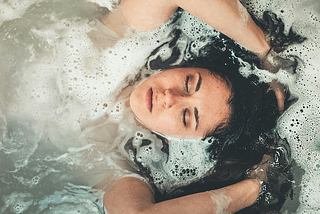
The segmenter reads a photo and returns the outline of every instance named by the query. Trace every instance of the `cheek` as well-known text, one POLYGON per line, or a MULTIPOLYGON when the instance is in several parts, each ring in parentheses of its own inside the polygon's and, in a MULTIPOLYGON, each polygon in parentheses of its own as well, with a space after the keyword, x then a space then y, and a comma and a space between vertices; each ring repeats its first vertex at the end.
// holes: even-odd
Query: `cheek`
POLYGON ((130 96, 130 106, 134 114, 138 117, 143 114, 143 106, 142 106, 144 102, 141 101, 142 97, 141 99, 141 93, 139 93, 140 91, 136 89, 137 90, 134 90, 130 96))
POLYGON ((151 128, 156 131, 162 130, 166 127, 168 120, 166 116, 166 115, 163 114, 157 117, 151 117, 147 119, 148 123, 147 125, 151 128))
POLYGON ((165 135, 177 135, 181 132, 180 128, 177 123, 176 118, 170 114, 162 114, 162 115, 158 117, 148 121, 150 124, 147 126, 151 129, 157 132, 161 133, 165 135))

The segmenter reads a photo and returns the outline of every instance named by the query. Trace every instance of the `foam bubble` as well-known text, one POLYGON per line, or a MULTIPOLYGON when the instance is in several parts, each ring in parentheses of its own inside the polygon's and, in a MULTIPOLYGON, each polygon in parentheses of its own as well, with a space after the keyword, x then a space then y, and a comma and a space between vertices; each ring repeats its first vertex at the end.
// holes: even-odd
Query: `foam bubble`
MULTIPOLYGON (((75 1, 7 1, 0 3, 0 22, 1 26, 0 55, 2 71, 0 75, 1 132, 0 157, 6 160, 5 169, 10 169, 1 182, 8 184, 10 188, 15 189, 15 185, 30 192, 38 187, 47 185, 46 179, 58 171, 46 165, 53 163, 63 165, 89 174, 95 168, 107 169, 121 177, 120 168, 115 162, 117 156, 112 151, 118 146, 116 141, 105 143, 105 136, 115 139, 114 133, 120 133, 117 140, 127 144, 127 139, 134 137, 132 147, 138 148, 136 155, 131 149, 127 157, 135 168, 139 164, 149 169, 156 185, 162 192, 199 179, 214 165, 205 152, 208 142, 202 141, 185 141, 174 139, 169 140, 169 153, 162 152, 164 143, 147 130, 124 124, 126 113, 123 101, 115 102, 118 92, 139 74, 144 77, 158 71, 140 70, 152 50, 168 41, 168 36, 172 29, 170 24, 151 32, 129 33, 113 47, 106 50, 98 50, 92 43, 87 33, 96 28, 91 14, 80 15, 87 7, 77 6, 83 10, 74 9, 79 3, 75 1), (40 156, 38 160, 44 160, 41 164, 36 161, 40 143, 49 141, 54 144, 66 154, 40 156), (101 118, 117 124, 120 127, 107 126, 109 132, 105 131, 102 125, 93 129, 100 129, 100 135, 94 138, 90 133, 91 122, 101 118), (92 147, 87 145, 94 142, 101 142, 92 147), (79 149, 68 150, 71 146, 79 149), (2 153, 6 154, 10 159, 6 159, 2 153), (29 168, 33 164, 40 166, 29 168), (15 182, 10 185, 9 180, 15 182)), ((244 5, 250 8, 252 12, 259 15, 266 10, 271 10, 284 19, 286 32, 292 24, 294 29, 309 39, 302 44, 290 47, 282 56, 297 55, 302 59, 298 67, 296 76, 282 71, 274 75, 260 70, 253 71, 259 76, 261 81, 269 81, 274 78, 289 85, 290 90, 294 95, 299 96, 299 101, 288 109, 279 121, 278 130, 282 137, 288 139, 292 150, 293 157, 305 171, 303 179, 298 213, 317 212, 318 207, 319 181, 315 178, 319 177, 319 96, 319 20, 316 1, 270 0, 266 1, 244 1, 244 5)), ((98 212, 93 203, 78 198, 90 196, 78 194, 76 198, 65 189, 54 193, 48 193, 37 197, 31 194, 11 191, 5 194, 5 205, 1 211, 19 213, 29 209, 32 198, 36 199, 41 211, 47 213, 84 212, 98 212)), ((182 51, 189 50, 176 61, 193 58, 208 41, 202 35, 213 35, 219 38, 221 34, 184 11, 176 24, 183 34, 177 43, 177 48, 182 51)), ((119 1, 105 1, 91 0, 93 2, 112 10, 119 1)), ((167 43, 158 54, 163 59, 167 59, 172 51, 167 43)), ((248 70, 243 69, 243 75, 249 75, 248 70)))
POLYGON ((99 6, 109 8, 107 9, 111 10, 115 9, 119 5, 121 1, 119 0, 88 0, 88 1, 98 4, 99 6))
MULTIPOLYGON (((192 140, 172 138, 168 138, 168 145, 159 139, 148 130, 132 125, 130 126, 123 124, 124 128, 121 129, 125 132, 120 132, 118 139, 120 141, 119 148, 121 152, 131 163, 135 167, 141 171, 141 166, 149 171, 154 184, 161 193, 164 194, 179 187, 187 185, 200 179, 214 166, 215 162, 209 158, 209 155, 206 150, 210 144, 210 139, 202 140, 192 140)), ((127 120, 125 124, 129 124, 127 120)))
POLYGON ((319 206, 317 202, 319 193, 319 182, 316 178, 318 177, 317 163, 319 162, 319 142, 320 138, 318 126, 320 118, 319 109, 319 85, 318 81, 319 75, 319 30, 320 28, 318 19, 319 13, 313 5, 319 5, 314 1, 257 1, 252 1, 249 5, 255 13, 270 10, 276 13, 284 20, 286 31, 293 25, 294 30, 300 34, 308 38, 307 41, 299 45, 290 46, 284 54, 287 56, 292 54, 299 56, 302 60, 299 64, 295 77, 290 80, 279 76, 277 79, 288 84, 291 92, 299 97, 299 101, 289 108, 280 119, 277 126, 281 137, 286 138, 289 142, 294 160, 306 171, 302 178, 301 189, 299 200, 300 205, 296 213, 314 213, 318 212, 319 206))
POLYGON ((28 207, 32 205, 33 201, 31 198, 32 195, 28 193, 24 193, 14 192, 10 195, 3 195, 3 200, 4 198, 5 205, 1 210, 2 213, 10 212, 18 214, 22 213, 28 209, 28 207))
POLYGON ((4 1, 0 3, 0 24, 1 26, 2 22, 9 20, 14 20, 12 19, 20 18, 30 6, 36 3, 42 2, 44 0, 32 0, 28 1, 16 0, 7 0, 9 1, 4 1))

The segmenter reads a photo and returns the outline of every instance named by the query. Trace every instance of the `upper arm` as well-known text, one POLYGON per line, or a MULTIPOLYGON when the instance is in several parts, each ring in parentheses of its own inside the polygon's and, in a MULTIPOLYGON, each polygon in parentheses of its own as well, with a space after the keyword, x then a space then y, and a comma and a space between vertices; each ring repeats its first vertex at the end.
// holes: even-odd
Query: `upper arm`
POLYGON ((258 196, 260 186, 257 180, 253 179, 249 179, 224 188, 210 191, 193 194, 182 197, 161 202, 155 204, 153 196, 151 191, 147 184, 137 178, 131 177, 126 177, 119 180, 110 190, 105 193, 103 201, 105 207, 110 214, 134 214, 138 213, 167 214, 192 214, 196 213, 211 214, 221 210, 233 213, 242 209, 252 204, 258 196), (228 199, 227 203, 222 202, 220 199, 228 199))
POLYGON ((240 2, 239 0, 196 0, 198 1, 190 0, 175 0, 178 6, 182 8, 191 14, 229 37, 233 39, 248 49, 256 53, 264 53, 269 50, 269 46, 262 31, 254 22, 244 6, 240 2))
POLYGON ((249 14, 239 0, 123 0, 121 6, 122 13, 129 25, 139 30, 152 30, 161 26, 168 21, 178 7, 180 7, 193 15, 239 43, 248 49, 256 53, 264 53, 269 50, 269 46, 265 39, 265 36, 259 27, 254 23, 249 14))
POLYGON ((124 177, 117 181, 114 185, 110 190, 106 192, 103 199, 105 207, 109 213, 137 213, 142 210, 146 209, 154 204, 154 200, 153 195, 149 187, 146 183, 139 179, 134 177, 124 177))
POLYGON ((129 24, 136 29, 145 31, 149 30, 153 30, 161 26, 167 22, 176 10, 178 6, 173 0, 123 0, 121 4, 121 9, 124 16, 129 24))
POLYGON ((190 214, 196 213, 211 214, 214 209, 215 211, 212 200, 210 196, 207 192, 191 195, 175 199, 164 201, 159 203, 155 203, 153 195, 148 185, 141 180, 137 178, 131 177, 126 177, 119 180, 110 190, 106 192, 103 199, 106 210, 111 214, 150 214, 148 213, 157 214, 190 214))

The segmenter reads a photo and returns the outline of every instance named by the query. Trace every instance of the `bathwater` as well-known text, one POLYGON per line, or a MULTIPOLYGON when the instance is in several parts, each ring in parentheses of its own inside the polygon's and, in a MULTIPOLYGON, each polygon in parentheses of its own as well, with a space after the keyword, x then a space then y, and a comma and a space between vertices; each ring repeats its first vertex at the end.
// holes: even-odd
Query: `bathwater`
MULTIPOLYGON (((291 75, 278 73, 278 80, 287 82, 290 87, 290 91, 298 95, 299 101, 287 110, 281 117, 277 127, 281 137, 287 139, 291 148, 292 156, 300 167, 304 170, 302 177, 301 183, 295 183, 295 193, 299 199, 299 203, 288 203, 287 206, 293 208, 298 206, 296 213, 320 213, 319 201, 320 199, 319 179, 320 175, 319 166, 320 150, 319 152, 320 134, 319 95, 319 82, 320 74, 318 57, 320 53, 319 45, 319 41, 320 19, 319 21, 320 6, 319 1, 253 1, 246 4, 251 9, 253 13, 258 13, 264 10, 270 10, 278 14, 283 20, 288 31, 291 25, 297 33, 308 38, 304 43, 290 47, 285 54, 299 56, 302 60, 299 64, 296 77, 291 75)), ((299 177, 301 172, 296 174, 297 179, 299 177)))
MULTIPOLYGON (((173 25, 169 23, 165 26, 151 32, 136 32, 132 29, 128 29, 127 36, 119 40, 113 47, 102 49, 93 44, 90 32, 97 30, 97 18, 115 8, 120 1, 48 0, 9 0, 0 2, 0 158, 1 162, 0 175, 0 213, 104 213, 102 199, 103 191, 90 187, 96 185, 106 177, 111 178, 102 185, 106 189, 119 178, 125 176, 144 176, 143 172, 135 173, 140 166, 148 167, 155 186, 162 192, 174 187, 185 185, 200 178, 214 165, 205 152, 210 141, 183 141, 176 139, 169 139, 169 147, 147 130, 136 126, 130 111, 125 107, 126 93, 119 98, 116 97, 123 88, 134 80, 154 74, 143 67, 149 62, 145 60, 154 49, 165 43, 159 54, 164 59, 172 53, 167 41, 173 25)), ((277 128, 282 138, 286 138, 290 144, 293 158, 304 171, 297 171, 297 178, 302 176, 301 181, 294 183, 295 197, 284 205, 282 213, 319 213, 320 189, 319 142, 320 138, 318 126, 320 122, 319 105, 319 51, 318 44, 320 3, 315 0, 264 1, 243 1, 244 5, 258 16, 265 10, 271 10, 284 20, 287 31, 292 25, 294 30, 308 38, 307 42, 290 47, 285 55, 295 54, 301 58, 296 75, 280 72, 271 76, 288 85, 293 94, 299 97, 298 101, 286 111, 280 119, 277 128)), ((183 11, 181 18, 176 23, 185 35, 176 43, 181 50, 188 49, 194 54, 207 43, 197 38, 205 34, 220 35, 216 31, 183 11), (192 47, 187 47, 190 41, 194 41, 192 47)), ((263 71, 255 70, 261 78, 268 78, 269 74, 263 71)), ((176 62, 190 56, 187 54, 176 62)))

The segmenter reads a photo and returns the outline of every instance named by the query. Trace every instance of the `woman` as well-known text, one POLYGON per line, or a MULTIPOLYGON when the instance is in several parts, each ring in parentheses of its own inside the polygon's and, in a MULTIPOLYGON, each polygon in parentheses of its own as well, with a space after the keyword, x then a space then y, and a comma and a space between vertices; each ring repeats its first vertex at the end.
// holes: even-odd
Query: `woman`
MULTIPOLYGON (((195 68, 179 68, 163 71, 151 77, 140 85, 130 96, 130 105, 138 121, 156 133, 162 135, 186 138, 205 138, 209 136, 213 136, 220 141, 212 145, 211 152, 213 156, 222 156, 239 142, 244 149, 254 145, 254 140, 260 136, 262 129, 255 133, 250 131, 255 129, 256 122, 246 127, 235 128, 244 118, 235 107, 235 103, 239 104, 241 99, 236 93, 242 94, 237 89, 242 87, 237 85, 241 75, 228 74, 228 71, 211 69, 202 62, 190 67, 195 68), (209 93, 213 81, 215 90, 209 93), (167 124, 168 119, 174 123, 167 124)), ((216 28, 257 54, 261 59, 265 58, 270 48, 266 41, 263 33, 254 23, 240 3, 236 1, 221 2, 202 1, 196 3, 192 1, 185 2, 175 1, 163 1, 159 2, 147 1, 122 1, 121 10, 113 12, 101 21, 119 36, 123 36, 124 28, 127 24, 139 30, 150 30, 158 27, 168 20, 175 10, 179 6, 216 28)), ((225 212, 232 213, 251 205, 257 198, 260 187, 260 178, 248 179, 224 188, 195 194, 155 204, 151 190, 142 180, 132 177, 126 177, 121 179, 106 193, 104 198, 105 206, 110 213, 210 213, 214 212, 219 213, 225 212)), ((246 84, 250 86, 252 97, 253 104, 247 114, 253 113, 249 120, 258 121, 254 113, 259 112, 261 103, 258 96, 253 94, 261 93, 254 88, 254 80, 248 80, 242 86, 246 84)), ((275 88, 280 112, 283 110, 283 95, 279 89, 275 88)), ((257 154, 252 163, 258 163, 261 159, 261 154, 257 154)), ((239 153, 233 156, 239 158, 239 153)), ((274 112, 272 117, 277 117, 274 112)), ((263 163, 269 162, 265 159, 263 163)))

